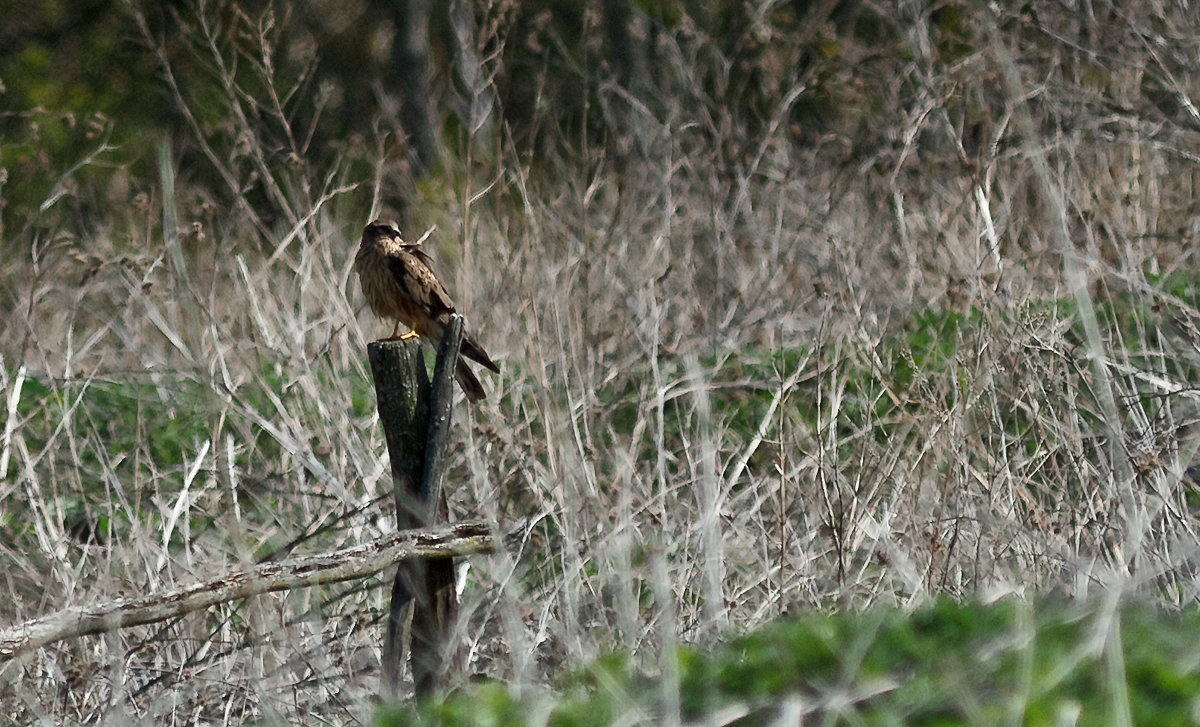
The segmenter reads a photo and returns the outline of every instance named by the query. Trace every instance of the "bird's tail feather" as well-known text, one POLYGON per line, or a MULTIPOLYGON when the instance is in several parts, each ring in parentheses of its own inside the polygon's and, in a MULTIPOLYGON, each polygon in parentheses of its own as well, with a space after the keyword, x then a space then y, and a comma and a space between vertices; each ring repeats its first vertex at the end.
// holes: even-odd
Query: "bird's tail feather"
POLYGON ((456 366, 456 379, 460 385, 469 401, 475 402, 480 401, 486 398, 486 394, 480 382, 470 369, 466 361, 460 357, 456 366))
POLYGON ((478 343, 470 335, 464 335, 461 345, 460 352, 461 355, 478 362, 494 372, 499 373, 499 368, 478 343))

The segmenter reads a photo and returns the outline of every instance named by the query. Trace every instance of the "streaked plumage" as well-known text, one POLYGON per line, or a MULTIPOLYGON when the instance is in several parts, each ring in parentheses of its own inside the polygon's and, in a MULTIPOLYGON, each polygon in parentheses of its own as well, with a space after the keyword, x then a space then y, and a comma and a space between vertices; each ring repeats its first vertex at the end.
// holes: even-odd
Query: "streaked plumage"
MULTIPOLYGON (((365 298, 373 312, 378 316, 396 321, 391 338, 396 338, 402 322, 419 336, 436 346, 440 343, 450 315, 456 312, 455 306, 445 287, 433 272, 430 259, 417 244, 403 241, 397 222, 382 219, 371 222, 364 230, 355 261, 355 266, 365 298)), ((464 333, 455 372, 457 380, 470 401, 485 399, 485 392, 463 358, 469 358, 498 373, 499 369, 469 332, 464 333)))

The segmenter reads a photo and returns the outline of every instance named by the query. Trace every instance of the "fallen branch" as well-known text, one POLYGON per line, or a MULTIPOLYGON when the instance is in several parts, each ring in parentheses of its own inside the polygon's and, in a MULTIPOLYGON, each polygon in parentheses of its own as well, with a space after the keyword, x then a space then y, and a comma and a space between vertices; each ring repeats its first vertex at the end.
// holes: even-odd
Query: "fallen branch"
POLYGON ((264 593, 350 580, 371 575, 399 562, 416 558, 434 558, 493 552, 496 545, 485 521, 471 521, 457 524, 409 530, 362 545, 334 552, 261 564, 247 571, 232 573, 216 579, 165 593, 132 599, 121 599, 92 607, 75 607, 0 630, 0 663, 50 643, 77 636, 100 633, 131 626, 156 622, 213 605, 264 593))

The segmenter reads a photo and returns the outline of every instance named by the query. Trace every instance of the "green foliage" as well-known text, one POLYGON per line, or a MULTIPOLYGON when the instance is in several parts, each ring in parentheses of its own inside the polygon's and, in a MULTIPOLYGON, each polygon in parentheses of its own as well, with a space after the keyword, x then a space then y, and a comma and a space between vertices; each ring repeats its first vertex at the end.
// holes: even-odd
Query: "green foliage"
POLYGON ((960 5, 953 2, 941 3, 930 15, 932 29, 935 31, 939 60, 948 66, 974 53, 976 49, 972 31, 968 26, 968 6, 960 5))
MULTIPOLYGON (((24 433, 35 435, 30 443, 35 447, 45 445, 51 435, 63 425, 70 426, 74 437, 82 440, 94 435, 104 442, 107 454, 120 459, 142 446, 153 462, 166 466, 180 466, 185 456, 206 434, 201 403, 205 397, 199 387, 182 380, 168 382, 98 380, 72 382, 51 388, 43 381, 28 379, 23 386, 18 411, 25 420, 24 433)), ((97 465, 95 455, 84 464, 97 465)))
MULTIPOLYGON (((112 476, 130 483, 147 482, 169 472, 176 489, 182 486, 184 463, 209 433, 207 397, 197 386, 182 380, 94 380, 59 383, 32 378, 25 380, 17 407, 24 447, 40 456, 38 466, 71 473, 57 485, 57 500, 52 506, 64 512, 64 525, 81 541, 96 540, 104 542, 132 519, 156 519, 157 511, 139 498, 126 502, 139 510, 131 512, 111 501, 112 476)), ((24 521, 25 508, 14 508, 10 515, 15 523, 24 521)))
MULTIPOLYGON (((1028 302, 1014 311, 922 309, 905 325, 870 346, 833 351, 744 349, 699 357, 695 367, 704 377, 712 422, 727 445, 745 444, 754 437, 783 380, 800 366, 814 368, 819 356, 825 363, 817 374, 802 377, 786 396, 779 416, 799 431, 835 428, 834 440, 842 458, 853 460, 864 433, 875 443, 895 442, 896 436, 922 438, 924 433, 908 424, 933 412, 949 412, 971 397, 980 377, 1001 377, 996 410, 971 408, 965 416, 982 428, 1000 431, 1031 455, 1036 451, 1055 454, 1064 443, 1056 432, 1040 430, 1036 415, 1025 400, 1025 388, 1046 364, 1036 356, 1046 343, 1032 349, 1017 347, 1006 371, 996 371, 992 358, 973 360, 974 353, 998 335, 1018 338, 1046 328, 1062 332, 1051 344, 1061 350, 1058 361, 1067 380, 1062 391, 1042 392, 1041 404, 1052 406, 1071 395, 1069 389, 1087 392, 1089 371, 1083 359, 1086 337, 1076 301, 1067 299, 1028 302)), ((1094 302, 1105 341, 1121 340, 1125 355, 1136 357, 1156 353, 1142 347, 1176 346, 1163 338, 1164 311, 1195 311, 1200 304, 1200 288, 1185 274, 1154 280, 1150 294, 1121 293, 1094 302)), ((613 433, 631 433, 646 414, 646 382, 653 380, 647 364, 612 379, 599 398, 613 433)), ((663 441, 672 453, 680 451, 698 423, 695 401, 690 397, 673 397, 663 409, 663 441)), ((689 368, 679 359, 660 360, 660 378, 671 382, 686 379, 689 368)), ((752 468, 771 467, 778 451, 770 445, 757 448, 748 464, 752 468)), ((1184 358, 1163 363, 1178 380, 1195 380, 1197 374, 1184 358)), ((1142 403, 1152 412, 1164 406, 1160 391, 1146 387, 1142 403)), ((1098 405, 1088 397, 1073 402, 1100 427, 1098 405)), ((645 429, 641 456, 652 458, 660 443, 645 429)), ((779 421, 768 422, 768 432, 778 433, 779 421)), ((1063 483, 1050 479, 1046 485, 1054 490, 1063 483)))
MULTIPOLYGON (((256 411, 267 420, 276 415, 276 403, 295 413, 313 405, 275 366, 264 365, 257 379, 233 392, 241 408, 232 408, 210 387, 180 374, 66 381, 26 378, 17 404, 18 432, 27 451, 34 453, 39 468, 72 473, 57 486, 53 506, 64 513, 64 526, 82 542, 120 534, 133 519, 156 524, 162 515, 158 505, 141 497, 147 489, 173 498, 182 490, 187 471, 204 443, 217 441, 224 426, 239 443, 232 465, 250 471, 271 467, 283 454, 280 443, 242 411, 256 411), (130 484, 135 496, 115 502, 112 490, 113 481, 130 484)), ((351 390, 351 416, 367 416, 374 410, 374 394, 369 381, 357 381, 351 390)), ((16 502, 0 524, 16 537, 32 537, 27 525, 28 508, 16 502)), ((243 507, 268 519, 274 518, 271 496, 247 498, 243 507)), ((212 519, 202 508, 192 511, 197 530, 212 519)), ((279 543, 266 542, 256 545, 258 552, 271 552, 279 543)), ((20 467, 9 467, 9 478, 18 477, 20 467)))
MULTIPOLYGON (((1200 614, 1180 614, 1135 604, 1124 605, 1113 617, 1102 602, 1085 605, 1046 598, 1033 605, 1009 600, 981 606, 940 601, 913 612, 877 609, 863 613, 818 614, 777 622, 709 650, 682 648, 677 655, 681 717, 699 724, 725 707, 744 713, 736 725, 774 725, 785 702, 802 708, 808 719, 827 724, 870 725, 1060 724, 1064 715, 1078 713, 1078 724, 1120 724, 1120 709, 1126 696, 1134 725, 1186 725, 1200 706, 1200 668, 1192 635, 1200 625, 1200 614)), ((377 711, 376 726, 421 725, 451 727, 526 725, 533 714, 547 715, 546 724, 567 727, 619 724, 663 724, 665 705, 662 680, 638 677, 621 658, 610 656, 550 692, 538 689, 515 692, 495 682, 472 683, 442 701, 413 707, 391 706, 377 711)))

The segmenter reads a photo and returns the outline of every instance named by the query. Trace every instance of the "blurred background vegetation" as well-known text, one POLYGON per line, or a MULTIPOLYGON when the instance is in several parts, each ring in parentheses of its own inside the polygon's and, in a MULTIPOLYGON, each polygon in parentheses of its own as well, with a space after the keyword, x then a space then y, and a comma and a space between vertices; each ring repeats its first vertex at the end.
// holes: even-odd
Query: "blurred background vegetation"
MULTIPOLYGON (((0 77, 3 81, 4 226, 21 230, 39 217, 47 178, 69 184, 62 201, 80 221, 103 220, 118 194, 137 195, 156 174, 155 147, 169 139, 174 162, 213 205, 226 206, 231 195, 262 195, 264 219, 274 219, 264 180, 221 178, 196 142, 202 139, 227 162, 239 153, 235 117, 252 123, 271 165, 303 164, 314 180, 338 165, 346 176, 362 175, 380 155, 406 160, 424 174, 443 155, 488 154, 504 136, 524 155, 585 155, 583 148, 604 148, 617 163, 628 164, 648 141, 636 126, 639 114, 699 130, 697 141, 731 167, 745 162, 772 125, 778 125, 792 144, 829 149, 829 160, 890 173, 904 144, 896 120, 936 110, 939 118, 917 143, 968 169, 1011 138, 994 132, 1008 110, 978 5, 967 2, 804 1, 780 2, 565 1, 488 3, 363 0, 286 4, 262 2, 142 3, 125 0, 88 0, 11 6, 0 34, 0 77), (88 154, 98 162, 68 174, 88 154)), ((1022 65, 1057 64, 1054 91, 1037 98, 1042 127, 1079 125, 1082 109, 1113 117, 1187 128, 1196 124, 1174 84, 1188 70, 1185 50, 1152 54, 1153 65, 1132 74, 1121 59, 1143 54, 1146 38, 1122 31, 1120 9, 1102 4, 1088 12, 1031 3, 996 3, 996 28, 1022 65)), ((1157 20, 1170 28, 1169 3, 1157 20)))
MULTIPOLYGON (((711 154, 732 176, 751 163, 768 136, 820 154, 828 166, 889 177, 935 173, 974 176, 1018 143, 1013 123, 1014 104, 996 54, 1008 54, 1030 84, 1025 99, 1037 132, 1083 139, 1148 133, 1186 163, 1200 119, 1190 100, 1193 43, 1176 3, 1152 3, 1134 7, 1089 2, 1080 7, 1022 2, 864 2, 860 0, 795 0, 784 2, 633 0, 441 3, 418 0, 287 3, 253 2, 141 3, 130 0, 83 0, 11 6, 0 34, 5 240, 13 251, 29 225, 111 223, 109 210, 154 189, 157 144, 165 140, 189 196, 187 222, 212 224, 211 213, 248 200, 260 224, 293 219, 271 183, 275 168, 287 168, 317 190, 326 178, 361 179, 390 159, 384 195, 410 199, 412 179, 444 172, 445 154, 455 159, 495 159, 501 144, 529 160, 601 159, 624 170, 654 145, 644 117, 685 132, 697 153, 711 154), (258 165, 248 159, 252 144, 263 154, 258 165)), ((1159 233, 1178 243, 1195 210, 1183 200, 1177 224, 1159 233)))

